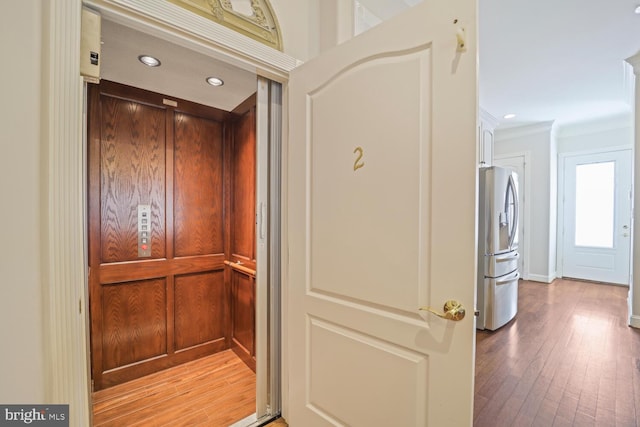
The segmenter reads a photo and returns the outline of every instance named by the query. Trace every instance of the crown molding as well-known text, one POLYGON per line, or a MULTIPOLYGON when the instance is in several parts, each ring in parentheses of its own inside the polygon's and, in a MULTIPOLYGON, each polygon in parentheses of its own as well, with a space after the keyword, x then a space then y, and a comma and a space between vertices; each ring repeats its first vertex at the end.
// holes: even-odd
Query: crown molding
POLYGON ((632 129, 633 125, 633 118, 631 112, 594 119, 567 124, 558 126, 556 137, 563 138, 604 132, 625 129, 632 129))
POLYGON ((498 128, 495 132, 495 138, 496 142, 506 140, 528 136, 547 132, 550 136, 553 129, 554 121, 546 121, 533 124, 526 125, 507 128, 505 129, 498 128))
POLYGON ((635 75, 640 75, 640 51, 634 55, 626 59, 626 62, 633 66, 634 71, 635 75))
POLYGON ((479 109, 479 115, 481 120, 488 123, 491 128, 494 129, 497 127, 500 121, 481 107, 479 109))

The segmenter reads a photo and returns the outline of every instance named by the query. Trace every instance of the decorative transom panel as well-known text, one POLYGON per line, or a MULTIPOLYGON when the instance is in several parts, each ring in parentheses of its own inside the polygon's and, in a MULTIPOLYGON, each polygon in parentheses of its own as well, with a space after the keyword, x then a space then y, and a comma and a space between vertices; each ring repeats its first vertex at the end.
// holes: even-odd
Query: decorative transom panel
POLYGON ((166 0, 190 11, 227 27, 276 49, 282 51, 283 49, 280 29, 276 17, 268 0, 166 0))

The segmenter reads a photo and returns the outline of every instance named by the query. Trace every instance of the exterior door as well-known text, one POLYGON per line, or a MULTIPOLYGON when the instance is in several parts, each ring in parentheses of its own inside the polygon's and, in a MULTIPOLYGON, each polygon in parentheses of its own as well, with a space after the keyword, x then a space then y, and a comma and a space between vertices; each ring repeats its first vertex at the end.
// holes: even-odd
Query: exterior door
POLYGON ((288 319, 289 413, 285 415, 292 426, 348 425, 353 426, 471 426, 472 418, 475 323, 474 319, 476 240, 476 1, 429 0, 293 70, 289 83, 288 250, 288 319), (446 300, 458 300, 467 310, 466 318, 455 322, 418 309, 428 305, 441 313, 446 300), (465 52, 459 52, 456 35, 465 33, 465 52))
POLYGON ((629 281, 631 218, 631 163, 632 155, 631 150, 621 150, 612 152, 566 157, 564 164, 564 227, 562 275, 568 277, 628 285, 629 281))

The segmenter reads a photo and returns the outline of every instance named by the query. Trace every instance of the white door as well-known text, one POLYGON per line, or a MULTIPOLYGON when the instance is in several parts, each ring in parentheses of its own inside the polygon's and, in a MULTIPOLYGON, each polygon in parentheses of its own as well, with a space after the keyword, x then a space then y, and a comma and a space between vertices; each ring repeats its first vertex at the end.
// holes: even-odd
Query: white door
POLYGON ((288 231, 288 328, 285 361, 288 367, 288 409, 285 415, 292 427, 334 426, 471 426, 472 420, 474 355, 475 339, 476 185, 476 0, 428 0, 414 8, 329 51, 293 71, 289 82, 288 231), (466 317, 457 323, 417 309, 425 305, 441 311, 446 300, 458 300, 466 309, 466 317), (458 52, 457 36, 464 27, 466 52, 458 52))
POLYGON ((563 259, 562 274, 567 277, 629 285, 631 194, 631 150, 620 150, 604 153, 566 157, 564 161, 564 219, 563 259))
POLYGON ((508 168, 517 173, 518 179, 518 198, 519 202, 518 235, 518 251, 519 255, 518 262, 518 270, 522 278, 528 279, 528 268, 525 264, 527 257, 526 228, 528 216, 527 208, 528 202, 526 195, 525 156, 522 155, 507 157, 498 157, 494 158, 494 165, 508 168))

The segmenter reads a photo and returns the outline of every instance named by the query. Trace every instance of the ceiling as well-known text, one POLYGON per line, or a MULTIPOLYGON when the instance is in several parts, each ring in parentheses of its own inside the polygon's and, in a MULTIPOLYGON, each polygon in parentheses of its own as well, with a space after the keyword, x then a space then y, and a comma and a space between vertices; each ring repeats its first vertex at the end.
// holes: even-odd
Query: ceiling
POLYGON ((624 60, 640 50, 640 15, 634 14, 634 9, 640 4, 640 0, 479 0, 479 86, 481 107, 500 120, 501 124, 510 126, 554 120, 560 125, 629 113, 632 94, 631 71, 626 69, 624 60), (502 116, 509 113, 517 114, 514 119, 506 120, 502 116))
POLYGON ((256 74, 227 64, 199 53, 107 20, 102 19, 102 49, 101 78, 121 83, 178 98, 230 111, 255 92, 257 85, 256 74), (144 65, 136 59, 142 54, 154 56, 161 61, 161 66, 152 68, 144 65), (225 84, 216 88, 206 83, 206 78, 211 76, 220 77, 225 84))
MULTIPOLYGON (((501 128, 554 120, 560 125, 629 113, 631 100, 631 74, 623 61, 640 50, 640 15, 633 13, 640 0, 479 0, 479 94, 481 107, 499 120, 501 128), (515 118, 507 120, 502 117, 509 113, 517 114, 515 118)), ((227 110, 231 110, 256 90, 256 77, 254 73, 229 66, 208 57, 103 19, 102 77, 108 79, 227 110), (163 62, 161 67, 150 69, 136 60, 141 53, 155 55, 163 62), (226 83, 217 89, 206 84, 205 78, 211 75, 220 76, 226 83)), ((360 0, 362 4, 385 20, 418 0, 360 0)))

